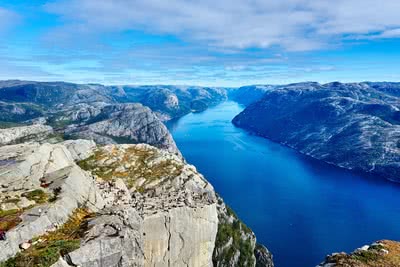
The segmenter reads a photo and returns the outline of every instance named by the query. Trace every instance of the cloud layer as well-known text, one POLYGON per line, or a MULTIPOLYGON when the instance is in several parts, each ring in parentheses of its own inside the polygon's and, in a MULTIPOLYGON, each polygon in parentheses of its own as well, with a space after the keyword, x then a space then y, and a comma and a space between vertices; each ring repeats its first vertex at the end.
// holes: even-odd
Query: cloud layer
POLYGON ((387 0, 382 3, 375 0, 339 0, 333 1, 287 0, 274 1, 258 0, 205 0, 201 1, 187 0, 117 0, 113 1, 97 0, 58 0, 45 6, 47 11, 61 16, 67 24, 57 30, 64 34, 81 32, 87 34, 132 30, 144 30, 150 33, 175 35, 186 41, 203 43, 210 46, 240 49, 253 47, 264 48, 278 46, 291 51, 311 50, 329 46, 338 42, 344 37, 365 38, 390 38, 399 36, 400 26, 400 17, 397 13, 400 9, 400 0, 387 0))

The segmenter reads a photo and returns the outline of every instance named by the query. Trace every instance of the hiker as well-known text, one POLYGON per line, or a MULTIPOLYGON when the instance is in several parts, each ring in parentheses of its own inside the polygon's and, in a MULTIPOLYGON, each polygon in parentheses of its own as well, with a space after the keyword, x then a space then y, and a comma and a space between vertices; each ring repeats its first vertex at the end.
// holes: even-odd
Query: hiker
POLYGON ((0 230, 0 241, 5 241, 6 239, 6 232, 2 230, 0 230))

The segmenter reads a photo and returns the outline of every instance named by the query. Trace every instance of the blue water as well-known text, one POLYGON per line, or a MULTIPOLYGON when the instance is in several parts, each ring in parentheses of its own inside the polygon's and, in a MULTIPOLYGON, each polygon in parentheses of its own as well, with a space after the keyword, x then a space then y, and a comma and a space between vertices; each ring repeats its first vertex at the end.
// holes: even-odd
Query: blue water
POLYGON ((258 241, 266 245, 274 255, 274 260, 277 267, 314 266, 323 260, 328 253, 343 251, 349 252, 360 246, 382 239, 400 240, 400 185, 355 174, 317 161, 301 155, 293 150, 259 137, 251 135, 231 124, 231 119, 244 108, 233 102, 227 101, 202 113, 190 114, 169 125, 178 146, 187 160, 198 168, 214 186, 216 190, 248 226, 256 233, 258 241))

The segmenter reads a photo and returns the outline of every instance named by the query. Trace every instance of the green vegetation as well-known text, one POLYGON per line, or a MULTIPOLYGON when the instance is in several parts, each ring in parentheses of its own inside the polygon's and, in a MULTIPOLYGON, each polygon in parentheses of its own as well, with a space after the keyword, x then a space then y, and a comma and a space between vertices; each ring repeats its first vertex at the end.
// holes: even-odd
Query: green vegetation
POLYGON ((21 200, 18 198, 8 198, 10 199, 6 199, 2 202, 5 203, 11 203, 16 204, 21 200))
POLYGON ((0 218, 2 218, 6 216, 13 215, 19 212, 19 210, 17 209, 13 209, 11 210, 0 210, 0 218))
POLYGON ((20 215, 21 215, 23 211, 18 209, 13 209, 11 210, 5 210, 7 211, 0 210, 0 230, 3 231, 7 231, 13 228, 21 222, 20 215))
POLYGON ((32 200, 36 202, 38 204, 42 204, 48 202, 49 198, 49 195, 42 190, 40 189, 35 189, 37 190, 30 191, 23 194, 21 195, 23 196, 30 200, 32 200))
POLYGON ((34 267, 32 266, 41 267, 48 267, 55 263, 59 259, 60 255, 63 255, 78 249, 80 244, 79 240, 61 240, 57 241, 52 241, 44 243, 40 243, 33 248, 26 250, 29 252, 20 252, 14 257, 10 259, 3 263, 0 263, 0 267, 34 267))
POLYGON ((78 165, 83 169, 91 172, 95 175, 104 180, 109 181, 118 178, 123 179, 126 183, 128 188, 132 188, 137 180, 141 178, 145 178, 145 183, 139 188, 136 189, 144 193, 146 185, 154 181, 173 178, 177 176, 182 172, 183 164, 170 159, 166 159, 151 163, 152 158, 157 156, 157 149, 143 150, 134 146, 124 150, 120 150, 117 148, 113 151, 98 150, 90 157, 79 162, 78 165))
POLYGON ((53 142, 51 143, 56 143, 65 141, 65 138, 63 133, 54 133, 52 134, 51 134, 47 136, 47 140, 52 140, 53 142))
POLYGON ((88 229, 87 226, 87 220, 94 215, 87 210, 80 208, 75 211, 64 225, 55 231, 47 233, 46 235, 34 239, 30 248, 19 253, 14 257, 0 264, 0 267, 48 267, 55 263, 60 257, 73 251, 80 247, 80 240, 88 229))
POLYGON ((217 262, 224 266, 228 266, 231 264, 230 262, 236 253, 240 253, 237 266, 243 267, 248 266, 252 266, 254 263, 254 249, 251 238, 252 232, 248 227, 239 220, 233 210, 227 206, 227 215, 232 218, 233 218, 233 222, 231 223, 225 218, 221 216, 217 234, 216 239, 213 260, 215 266, 217 262), (232 244, 225 248, 223 247, 232 239, 232 244), (243 234, 248 235, 248 238, 243 238, 243 234), (224 248, 222 251, 217 251, 222 248, 224 248))
POLYGON ((377 253, 377 251, 373 250, 367 250, 365 251, 359 251, 351 256, 354 259, 360 261, 364 263, 367 263, 371 261, 376 261, 382 256, 377 253))
POLYGON ((54 121, 49 121, 49 125, 55 129, 60 129, 64 128, 69 125, 73 123, 71 120, 52 120, 54 121))
POLYGON ((17 127, 23 126, 26 124, 12 122, 4 121, 0 121, 0 129, 8 128, 17 127))

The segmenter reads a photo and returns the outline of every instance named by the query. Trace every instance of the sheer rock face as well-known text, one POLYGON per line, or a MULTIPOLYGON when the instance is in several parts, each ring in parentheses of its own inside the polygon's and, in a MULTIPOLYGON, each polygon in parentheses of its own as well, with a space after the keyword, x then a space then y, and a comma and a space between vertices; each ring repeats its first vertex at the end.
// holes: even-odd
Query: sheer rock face
POLYGON ((45 139, 53 133, 53 129, 49 126, 39 124, 29 126, 0 129, 0 145, 6 145, 13 144, 30 141, 34 140, 35 141, 39 141, 45 139))
POLYGON ((210 266, 215 243, 215 238, 218 226, 217 212, 215 204, 203 206, 199 208, 181 207, 173 208, 165 212, 145 216, 144 223, 144 241, 145 245, 144 250, 146 259, 145 266, 210 266))
POLYGON ((344 168, 371 173, 393 181, 400 181, 400 150, 399 146, 400 134, 400 99, 395 96, 395 88, 388 93, 388 83, 382 89, 379 84, 360 83, 356 84, 348 84, 334 83, 322 85, 315 83, 303 83, 285 86, 281 88, 267 92, 263 99, 247 107, 244 111, 234 118, 233 123, 254 133, 289 146, 307 155, 344 168))
MULTIPOLYGON (((108 105, 103 107, 97 112, 89 113, 88 117, 85 116, 84 122, 79 124, 69 126, 65 132, 68 135, 75 137, 94 140, 98 144, 133 143, 146 143, 175 153, 179 153, 175 143, 168 130, 149 108, 145 107, 140 104, 122 104, 118 105, 108 105), (90 114, 94 114, 93 118, 90 114)), ((80 115, 73 114, 74 117, 78 116, 83 117, 80 115)))
POLYGON ((130 205, 135 208, 143 219, 142 231, 143 237, 144 266, 211 266, 213 252, 218 224, 215 193, 211 185, 198 173, 194 167, 186 164, 180 157, 162 150, 146 145, 111 145, 98 149, 93 156, 80 163, 81 166, 97 176, 99 180, 125 182, 134 196, 129 200, 121 196, 130 205))

